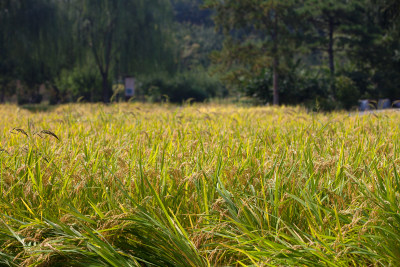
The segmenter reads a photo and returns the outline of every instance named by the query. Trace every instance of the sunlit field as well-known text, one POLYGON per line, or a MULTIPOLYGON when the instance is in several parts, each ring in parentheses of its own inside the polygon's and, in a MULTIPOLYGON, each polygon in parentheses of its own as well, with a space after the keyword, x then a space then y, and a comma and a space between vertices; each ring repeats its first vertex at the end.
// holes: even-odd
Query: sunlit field
POLYGON ((168 105, 116 104, 107 106, 94 104, 76 104, 56 107, 48 111, 35 113, 10 105, 0 105, 0 265, 11 266, 293 266, 399 266, 400 262, 400 123, 400 113, 393 111, 363 115, 343 113, 311 113, 302 108, 244 107, 208 104, 179 106, 168 105))

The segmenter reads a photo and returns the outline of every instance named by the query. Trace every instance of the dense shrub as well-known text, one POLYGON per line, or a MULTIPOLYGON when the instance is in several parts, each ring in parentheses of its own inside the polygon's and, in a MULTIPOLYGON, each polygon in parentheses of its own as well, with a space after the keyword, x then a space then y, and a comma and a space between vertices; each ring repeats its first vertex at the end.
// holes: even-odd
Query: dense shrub
POLYGON ((336 82, 337 98, 338 100, 345 109, 349 109, 357 104, 360 97, 360 92, 356 86, 355 82, 351 79, 348 77, 344 76, 340 76, 336 78, 336 82))
POLYGON ((30 89, 32 90, 29 89, 25 86, 24 86, 18 90, 17 95, 17 101, 18 105, 31 104, 37 104, 41 102, 43 97, 38 91, 38 88, 30 89))
POLYGON ((102 101, 102 97, 101 90, 102 90, 101 79, 97 69, 95 67, 87 66, 82 67, 76 67, 72 70, 64 70, 56 81, 56 85, 59 91, 59 102, 66 102, 75 101, 79 99, 92 102, 102 101))
MULTIPOLYGON (((317 109, 326 110, 332 110, 335 106, 329 94, 329 78, 323 71, 319 72, 306 71, 298 64, 294 64, 289 70, 279 75, 279 86, 280 102, 283 104, 293 105, 301 103, 309 108, 314 109, 317 105, 317 109)), ((271 103, 273 90, 272 83, 272 71, 267 69, 264 73, 244 83, 243 87, 244 93, 248 96, 254 97, 265 103, 271 103)))
POLYGON ((143 95, 148 101, 160 101, 166 98, 171 102, 179 103, 189 99, 200 102, 210 97, 219 96, 223 96, 225 93, 223 86, 217 78, 213 77, 202 71, 197 72, 193 71, 194 72, 186 72, 177 74, 171 77, 165 74, 159 74, 148 77, 141 78, 141 85, 139 89, 139 94, 143 95))

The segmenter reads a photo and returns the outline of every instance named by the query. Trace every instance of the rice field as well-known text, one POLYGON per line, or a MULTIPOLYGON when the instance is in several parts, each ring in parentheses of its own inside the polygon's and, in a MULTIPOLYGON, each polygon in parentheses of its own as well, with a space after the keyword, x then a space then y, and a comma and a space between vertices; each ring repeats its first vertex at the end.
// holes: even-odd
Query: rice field
POLYGON ((240 107, 232 105, 200 104, 181 106, 168 105, 116 104, 106 106, 98 104, 62 105, 45 112, 32 113, 12 105, 0 105, 0 266, 377 266, 400 266, 400 146, 399 129, 400 113, 394 112, 361 115, 344 113, 310 113, 299 107, 240 107))

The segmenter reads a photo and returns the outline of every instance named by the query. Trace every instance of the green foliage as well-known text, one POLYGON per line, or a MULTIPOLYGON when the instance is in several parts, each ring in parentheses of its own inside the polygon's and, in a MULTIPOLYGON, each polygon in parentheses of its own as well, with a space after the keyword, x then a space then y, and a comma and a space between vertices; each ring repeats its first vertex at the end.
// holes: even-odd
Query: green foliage
MULTIPOLYGON (((348 78, 353 81, 357 92, 353 97, 400 99, 400 66, 399 3, 395 0, 357 0, 353 1, 313 0, 245 0, 241 1, 197 0, 150 0, 146 1, 120 0, 79 1, 12 0, 0 2, 0 102, 16 93, 17 80, 25 86, 18 97, 20 103, 35 102, 40 100, 38 89, 43 84, 52 89, 51 103, 58 103, 58 96, 75 100, 79 94, 89 101, 98 101, 99 94, 104 102, 110 101, 112 81, 127 75, 136 77, 165 72, 172 77, 178 72, 184 73, 202 68, 218 73, 232 96, 250 95, 274 103, 280 99, 283 104, 314 103, 318 97, 322 102, 342 99, 336 105, 349 107, 348 89, 336 88, 335 80, 348 78), (91 93, 98 84, 89 85, 91 79, 79 79, 76 69, 96 69, 101 80, 101 92, 91 93), (67 82, 67 72, 73 76, 73 92, 66 92, 64 87, 59 93, 56 85, 67 82), (293 67, 300 57, 304 72, 293 67), (78 88, 87 88, 77 94, 78 88), (213 32, 214 22, 217 28, 213 32)), ((201 91, 208 91, 207 95, 213 95, 212 90, 184 84, 183 80, 192 80, 199 85, 195 78, 176 78, 168 93, 185 91, 181 88, 196 87, 192 93, 186 93, 180 97, 175 94, 174 99, 183 99, 194 93, 202 100, 201 91)), ((153 99, 159 99, 164 92, 154 89, 153 99)), ((85 71, 84 77, 92 75, 85 71)))
POLYGON ((1 77, 0 78, 0 103, 4 103, 6 95, 7 96, 9 96, 13 94, 13 90, 15 86, 15 85, 11 79, 10 76, 6 75, 5 75, 1 77))
POLYGON ((337 96, 338 99, 345 109, 349 109, 357 105, 361 95, 355 83, 348 77, 344 76, 340 76, 336 78, 336 82, 337 96))
POLYGON ((34 88, 46 82, 52 82, 62 67, 66 65, 70 53, 66 49, 71 39, 69 28, 64 24, 65 18, 60 12, 55 1, 30 0, 22 0, 20 1, 3 1, 0 10, 0 22, 2 26, 0 28, 0 59, 2 63, 0 65, 0 76, 8 76, 9 79, 15 80, 19 80, 27 85, 27 90, 34 90, 34 88))
POLYGON ((353 53, 350 55, 350 59, 357 64, 357 70, 369 76, 366 78, 370 83, 368 92, 376 98, 389 98, 394 100, 400 98, 400 94, 397 86, 400 82, 400 60, 398 47, 400 46, 400 37, 399 32, 395 26, 386 27, 384 16, 381 16, 377 10, 369 10, 366 14, 367 21, 363 26, 362 30, 357 33, 355 42, 353 43, 355 48, 353 53))
POLYGON ((188 23, 192 25, 200 25, 208 27, 213 25, 211 18, 212 11, 210 9, 206 9, 202 8, 203 2, 205 1, 199 0, 171 0, 172 5, 174 10, 174 17, 177 22, 182 23, 188 23))
POLYGON ((240 91, 245 88, 246 94, 270 100, 272 95, 281 94, 281 103, 307 103, 309 99, 324 99, 330 102, 334 99, 341 99, 342 103, 338 102, 336 106, 344 105, 348 108, 356 102, 355 97, 389 98, 396 99, 400 97, 396 88, 400 76, 399 71, 398 43, 400 39, 398 33, 398 17, 393 10, 398 10, 398 5, 391 1, 376 2, 363 0, 351 1, 330 1, 308 0, 301 3, 294 1, 242 1, 238 3, 234 1, 207 1, 207 5, 216 11, 215 22, 224 30, 228 37, 221 52, 215 53, 213 58, 218 70, 225 75, 224 79, 230 84, 231 91, 240 91), (307 70, 309 76, 322 78, 321 82, 314 82, 307 78, 303 79, 290 67, 292 58, 297 57, 303 60, 303 68, 307 70), (345 97, 347 90, 344 85, 337 91, 335 80, 344 78, 341 76, 346 76, 355 82, 358 91, 350 99, 345 97), (343 65, 353 65, 352 70, 343 72, 343 65), (279 80, 275 87, 272 73, 276 73, 279 80), (309 88, 314 88, 316 93, 310 92, 309 88), (279 63, 273 68, 273 63, 279 63), (330 72, 325 72, 326 67, 330 72), (304 97, 304 92, 309 95, 304 97))
POLYGON ((115 73, 116 75, 136 73, 136 75, 142 72, 149 71, 149 66, 154 67, 165 61, 161 60, 167 53, 164 31, 167 27, 169 6, 169 1, 128 1, 122 0, 112 1, 108 0, 96 1, 86 0, 82 1, 72 1, 71 8, 71 21, 76 22, 75 31, 78 37, 77 41, 81 46, 91 57, 96 64, 99 73, 102 79, 102 98, 104 102, 109 102, 112 95, 112 90, 110 80, 110 74, 115 73))
POLYGON ((239 84, 243 78, 246 79, 259 75, 261 71, 267 68, 272 68, 273 74, 273 104, 279 104, 279 77, 282 73, 287 60, 291 58, 296 50, 296 36, 299 25, 298 21, 299 17, 295 10, 302 4, 297 0, 274 1, 263 1, 259 0, 255 1, 248 0, 242 1, 224 1, 210 0, 205 2, 207 6, 216 10, 215 22, 224 32, 227 37, 225 44, 222 51, 214 55, 216 61, 221 67, 220 71, 229 74, 224 77, 233 84, 239 84))
POLYGON ((102 91, 102 82, 101 77, 95 67, 87 66, 81 67, 75 67, 72 71, 65 70, 61 73, 60 77, 56 81, 56 86, 59 91, 59 101, 62 103, 80 100, 92 102, 97 102, 102 101, 101 93, 102 91))
POLYGON ((177 103, 181 103, 186 100, 192 100, 201 102, 208 98, 217 96, 221 97, 226 94, 222 85, 217 77, 212 77, 203 70, 200 70, 195 72, 195 71, 179 73, 172 77, 164 74, 151 76, 143 79, 141 87, 141 94, 145 95, 149 101, 158 101, 165 100, 177 103))
MULTIPOLYGON (((111 96, 111 81, 112 75, 136 75, 157 70, 173 69, 173 61, 172 42, 168 35, 171 15, 168 1, 127 1, 123 0, 119 1, 62 1, 22 0, 20 1, 3 1, 0 7, 0 77, 6 77, 12 80, 21 80, 31 90, 40 85, 46 83, 54 84, 56 79, 66 79, 58 77, 68 72, 74 73, 75 69, 85 65, 89 62, 95 62, 95 66, 102 81, 102 99, 107 102, 111 96)), ((76 91, 69 94, 76 95, 76 91)), ((81 92, 87 96, 88 92, 81 92)))
POLYGON ((177 24, 175 26, 176 30, 175 35, 177 46, 178 59, 179 63, 179 68, 182 72, 188 70, 194 69, 195 73, 197 68, 207 68, 211 65, 210 54, 213 51, 219 50, 222 48, 223 38, 222 34, 215 32, 214 28, 203 25, 185 23, 177 24))
POLYGON ((39 85, 35 85, 32 89, 32 87, 25 84, 20 84, 20 88, 18 89, 17 96, 17 102, 19 105, 28 104, 36 104, 41 102, 43 96, 39 93, 39 85))
MULTIPOLYGON (((280 75, 279 85, 281 97, 281 103, 288 105, 295 105, 300 102, 311 109, 315 107, 316 100, 318 103, 318 109, 323 110, 331 110, 334 108, 334 104, 329 98, 329 73, 324 69, 309 71, 305 67, 300 60, 294 63, 293 63, 288 66, 288 71, 280 75)), ((246 80, 243 84, 244 91, 247 96, 251 96, 259 99, 265 103, 272 103, 272 70, 266 70, 263 74, 250 80, 246 80)))

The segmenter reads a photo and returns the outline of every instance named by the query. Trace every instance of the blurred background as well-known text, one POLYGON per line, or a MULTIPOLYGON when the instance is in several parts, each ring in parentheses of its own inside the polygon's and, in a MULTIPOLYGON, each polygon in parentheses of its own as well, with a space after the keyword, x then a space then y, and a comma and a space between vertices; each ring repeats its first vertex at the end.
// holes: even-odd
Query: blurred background
POLYGON ((40 103, 48 105, 72 102, 116 102, 121 101, 170 102, 181 103, 185 101, 238 101, 258 105, 272 104, 303 105, 314 110, 354 109, 363 105, 378 107, 396 107, 400 98, 400 1, 396 0, 244 0, 238 1, 202 0, 0 0, 0 102, 12 102, 20 105, 40 103))

